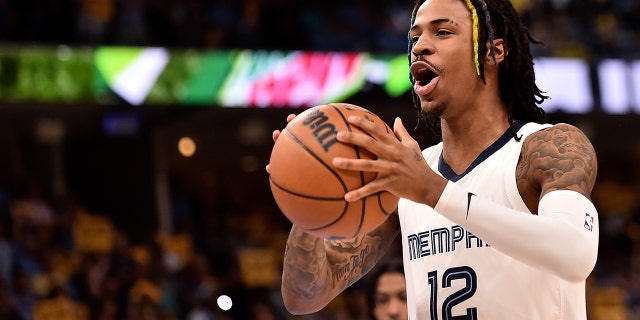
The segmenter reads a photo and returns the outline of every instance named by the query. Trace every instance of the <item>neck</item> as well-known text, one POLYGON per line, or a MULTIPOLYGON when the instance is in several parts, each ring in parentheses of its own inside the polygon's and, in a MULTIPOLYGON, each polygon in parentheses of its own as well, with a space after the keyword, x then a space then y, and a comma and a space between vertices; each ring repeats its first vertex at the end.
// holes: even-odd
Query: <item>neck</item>
POLYGON ((499 138, 509 127, 508 117, 504 105, 498 102, 496 105, 487 105, 484 107, 481 105, 477 105, 461 116, 455 119, 441 119, 443 147, 443 156, 448 165, 457 173, 462 172, 476 159, 478 155, 499 138))

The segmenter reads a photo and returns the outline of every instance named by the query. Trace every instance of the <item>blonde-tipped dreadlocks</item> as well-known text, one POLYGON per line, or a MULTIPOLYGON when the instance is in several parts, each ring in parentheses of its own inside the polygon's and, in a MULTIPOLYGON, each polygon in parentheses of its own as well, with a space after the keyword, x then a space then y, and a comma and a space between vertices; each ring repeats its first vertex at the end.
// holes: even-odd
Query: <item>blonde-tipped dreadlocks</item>
POLYGON ((480 74, 480 66, 478 50, 479 45, 478 40, 478 35, 479 33, 478 28, 479 26, 477 12, 471 1, 472 0, 465 0, 465 2, 470 11, 472 15, 472 34, 473 44, 474 60, 478 76, 480 74))

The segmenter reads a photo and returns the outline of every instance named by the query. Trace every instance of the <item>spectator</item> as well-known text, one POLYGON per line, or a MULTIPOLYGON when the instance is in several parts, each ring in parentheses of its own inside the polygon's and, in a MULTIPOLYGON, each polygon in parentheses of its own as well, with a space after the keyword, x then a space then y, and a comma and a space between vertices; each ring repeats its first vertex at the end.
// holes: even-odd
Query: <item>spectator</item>
POLYGON ((368 315, 370 320, 408 320, 406 284, 403 265, 401 260, 397 259, 391 259, 380 264, 370 273, 366 277, 366 293, 365 291, 368 315))

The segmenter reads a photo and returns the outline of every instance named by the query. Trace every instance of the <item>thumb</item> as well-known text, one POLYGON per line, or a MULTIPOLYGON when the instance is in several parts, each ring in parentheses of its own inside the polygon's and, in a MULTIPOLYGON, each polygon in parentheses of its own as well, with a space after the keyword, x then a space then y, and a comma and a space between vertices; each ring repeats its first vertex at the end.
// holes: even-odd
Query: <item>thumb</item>
POLYGON ((394 123, 394 131, 396 135, 399 139, 401 141, 406 141, 407 138, 411 138, 410 135, 404 126, 400 117, 396 117, 394 123))
POLYGON ((394 132, 397 137, 402 144, 406 146, 415 148, 419 149, 420 148, 418 142, 414 139, 413 138, 404 126, 400 117, 396 117, 394 123, 394 132))

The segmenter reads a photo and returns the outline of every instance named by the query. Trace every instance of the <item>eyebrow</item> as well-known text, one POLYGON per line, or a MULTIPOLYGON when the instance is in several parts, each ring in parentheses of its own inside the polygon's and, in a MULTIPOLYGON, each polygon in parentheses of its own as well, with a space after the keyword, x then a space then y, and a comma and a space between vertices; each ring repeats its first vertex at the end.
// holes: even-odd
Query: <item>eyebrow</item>
MULTIPOLYGON (((450 23, 455 25, 458 26, 459 24, 453 20, 452 20, 448 18, 438 18, 440 19, 435 19, 428 22, 429 25, 432 26, 441 24, 446 23, 450 23)), ((414 24, 410 29, 410 31, 411 31, 420 27, 414 24)))

